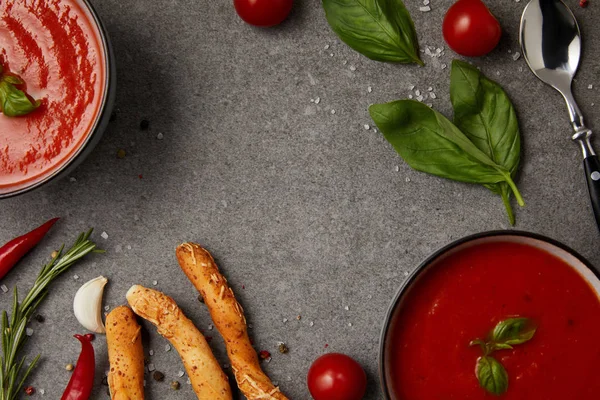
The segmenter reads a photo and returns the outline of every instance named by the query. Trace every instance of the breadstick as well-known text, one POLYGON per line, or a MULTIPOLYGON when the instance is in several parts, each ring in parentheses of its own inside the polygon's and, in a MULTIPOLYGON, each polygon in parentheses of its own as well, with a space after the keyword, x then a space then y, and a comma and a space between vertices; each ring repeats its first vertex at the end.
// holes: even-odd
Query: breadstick
POLYGON ((205 338, 189 319, 185 316, 173 299, 163 293, 134 284, 129 290, 126 296, 129 303, 135 313, 155 325, 158 329, 158 333, 167 339, 179 353, 191 382, 194 391, 200 400, 231 400, 232 396, 227 377, 216 360, 205 338))
POLYGON ((180 266, 186 275, 203 297, 215 325, 225 341, 228 353, 238 386, 244 395, 250 400, 287 400, 286 396, 276 387, 262 370, 259 364, 258 356, 251 343, 247 331, 247 325, 243 310, 235 298, 233 291, 229 286, 225 277, 221 275, 217 266, 209 252, 198 245, 193 243, 185 243, 177 247, 176 253, 180 266))
POLYGON ((144 358, 141 340, 141 328, 130 308, 125 306, 119 306, 111 311, 106 318, 106 334, 110 367, 108 378, 111 400, 144 400, 144 358))

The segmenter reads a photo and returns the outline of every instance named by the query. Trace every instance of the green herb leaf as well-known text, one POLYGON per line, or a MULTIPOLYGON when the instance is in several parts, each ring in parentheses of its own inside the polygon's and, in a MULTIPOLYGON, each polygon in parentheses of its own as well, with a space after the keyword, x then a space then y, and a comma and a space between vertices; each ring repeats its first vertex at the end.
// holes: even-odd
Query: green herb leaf
MULTIPOLYGON (((475 145, 495 162, 510 171, 512 178, 516 174, 520 159, 520 135, 518 123, 514 108, 509 98, 500 85, 484 76, 477 68, 463 61, 454 60, 452 64, 450 92, 454 111, 454 123, 475 145)), ((509 201, 510 191, 507 182, 484 186, 501 196, 505 205, 510 222, 514 225, 514 215, 509 201)), ((523 206, 522 202, 518 203, 523 206)))
POLYGON ((11 76, 3 76, 0 80, 0 111, 9 117, 13 117, 22 116, 30 113, 39 107, 41 103, 39 100, 32 102, 24 92, 16 88, 15 84, 22 84, 23 82, 18 78, 11 76))
POLYGON ((516 345, 524 343, 532 339, 537 329, 528 318, 510 318, 498 323, 491 333, 490 337, 491 341, 497 344, 516 345))
POLYGON ((369 109, 372 118, 385 137, 408 164, 414 169, 442 177, 463 182, 479 184, 495 184, 506 181, 515 192, 517 190, 508 170, 492 161, 487 155, 476 147, 458 128, 442 115, 429 107, 419 102, 410 100, 402 100, 384 104, 373 104, 369 109))
POLYGON ((489 392, 495 395, 500 395, 506 392, 508 388, 508 376, 504 367, 495 359, 489 356, 484 356, 478 359, 476 370, 476 373, 480 386, 489 392))
POLYGON ((373 60, 400 63, 415 63, 424 65, 419 56, 418 41, 413 21, 402 0, 323 0, 323 5, 328 23, 341 40, 358 52, 373 60))

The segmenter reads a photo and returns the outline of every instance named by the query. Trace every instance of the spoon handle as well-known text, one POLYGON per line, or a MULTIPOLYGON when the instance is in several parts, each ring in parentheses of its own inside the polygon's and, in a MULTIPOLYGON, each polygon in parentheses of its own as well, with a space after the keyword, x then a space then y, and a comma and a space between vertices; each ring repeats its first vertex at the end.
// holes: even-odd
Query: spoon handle
POLYGON ((584 159, 584 165, 590 197, 595 218, 599 228, 600 228, 600 161, 597 155, 590 155, 584 159))

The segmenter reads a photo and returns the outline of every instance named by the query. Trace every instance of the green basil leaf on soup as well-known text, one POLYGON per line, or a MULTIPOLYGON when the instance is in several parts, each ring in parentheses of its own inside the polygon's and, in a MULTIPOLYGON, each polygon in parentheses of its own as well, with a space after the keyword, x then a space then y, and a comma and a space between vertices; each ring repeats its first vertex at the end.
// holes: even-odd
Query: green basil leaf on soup
POLYGON ((495 358, 488 356, 484 356, 478 359, 476 369, 476 373, 480 386, 490 393, 496 395, 500 395, 506 392, 508 388, 508 376, 505 369, 495 358))

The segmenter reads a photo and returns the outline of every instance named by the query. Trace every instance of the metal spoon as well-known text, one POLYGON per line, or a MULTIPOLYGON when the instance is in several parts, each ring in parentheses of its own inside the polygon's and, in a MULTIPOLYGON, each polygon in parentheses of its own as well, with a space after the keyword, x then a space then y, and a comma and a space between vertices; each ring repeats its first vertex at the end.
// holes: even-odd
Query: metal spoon
POLYGON ((530 68, 537 77, 560 92, 566 101, 575 133, 570 137, 580 145, 583 153, 585 170, 589 192, 596 221, 600 229, 600 163, 590 142, 592 131, 585 126, 582 114, 574 99, 571 89, 572 81, 579 64, 581 52, 581 33, 575 17, 568 7, 561 0, 532 0, 526 7, 521 18, 520 39, 523 54, 530 68))

